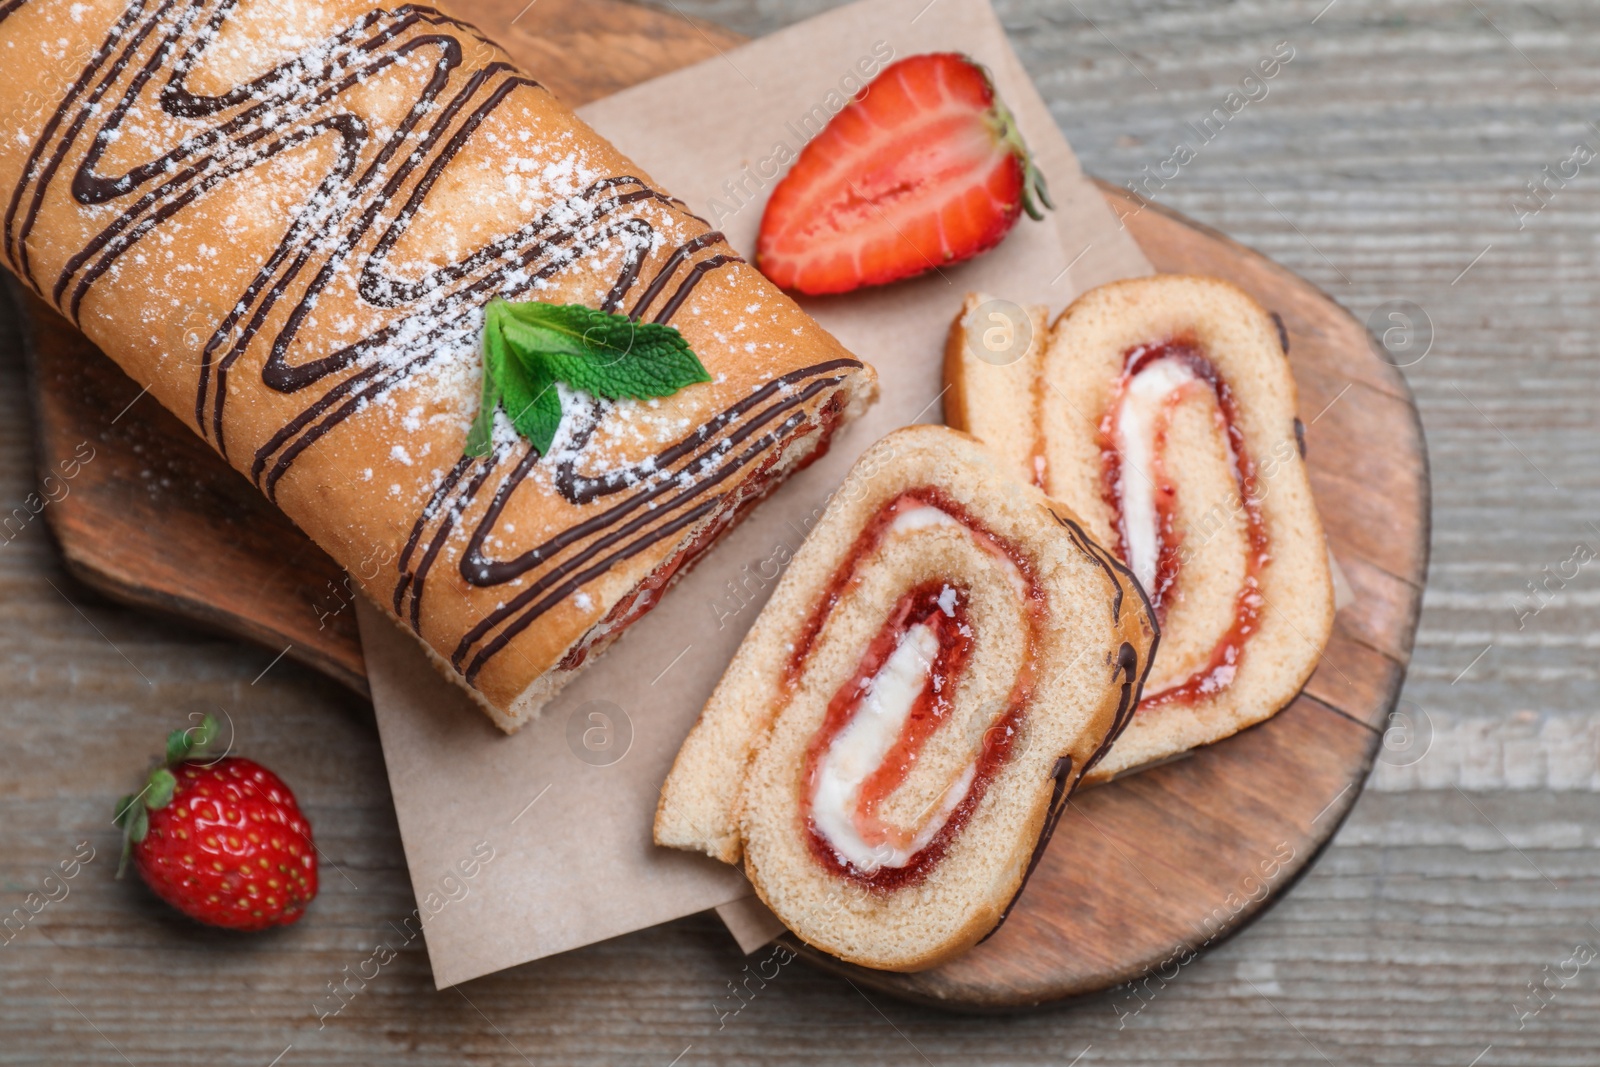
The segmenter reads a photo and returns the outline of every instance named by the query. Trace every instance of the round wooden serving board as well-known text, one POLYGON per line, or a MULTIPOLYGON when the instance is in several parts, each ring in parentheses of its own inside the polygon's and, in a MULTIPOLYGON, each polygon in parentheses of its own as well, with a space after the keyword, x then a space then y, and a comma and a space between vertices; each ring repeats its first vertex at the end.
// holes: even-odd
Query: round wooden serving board
MULTIPOLYGON (((962 1010, 1007 1010, 1092 992, 1143 977, 1150 989, 1175 976, 1194 951, 1239 929, 1294 881, 1339 826, 1368 774, 1409 663, 1426 570, 1429 535, 1428 471, 1421 425, 1402 375, 1379 357, 1364 327, 1320 291, 1284 268, 1223 236, 1109 185, 1101 186, 1157 270, 1216 274, 1240 285, 1283 318, 1300 395, 1313 485, 1332 547, 1355 596, 1340 612, 1322 663, 1295 702, 1263 725, 1182 759, 1074 797, 1045 856, 1010 919, 992 938, 953 963, 915 975, 888 974, 851 967, 796 944, 806 957, 864 987, 962 1010)), ((59 317, 12 286, 27 311, 41 480, 88 442, 96 453, 45 512, 70 570, 83 581, 120 600, 193 620, 268 645, 365 692, 363 661, 341 571, 243 480, 59 317)), ((740 39, 720 28, 610 0, 483 0, 460 9, 566 99, 577 104, 714 54, 740 39)))

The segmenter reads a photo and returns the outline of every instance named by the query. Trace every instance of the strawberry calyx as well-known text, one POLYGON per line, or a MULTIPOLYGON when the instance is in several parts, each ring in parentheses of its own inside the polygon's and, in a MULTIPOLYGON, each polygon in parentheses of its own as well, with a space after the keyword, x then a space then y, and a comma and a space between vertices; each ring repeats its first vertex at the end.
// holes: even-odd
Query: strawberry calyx
POLYGON ((976 63, 989 83, 993 102, 987 117, 999 141, 1007 146, 1018 159, 1023 169, 1022 207, 1031 219, 1038 222, 1044 219, 1043 209, 1054 210, 1055 206, 1050 196, 1044 174, 1035 164, 1014 116, 994 89, 993 79, 988 68, 976 63))
POLYGON ((170 732, 167 738, 164 759, 152 766, 139 793, 122 797, 117 804, 114 822, 123 832, 123 846, 115 878, 121 879, 125 874, 134 845, 144 840, 149 830, 149 812, 162 809, 171 803, 176 790, 177 781, 172 769, 182 763, 207 756, 220 730, 213 715, 207 713, 198 725, 170 732))

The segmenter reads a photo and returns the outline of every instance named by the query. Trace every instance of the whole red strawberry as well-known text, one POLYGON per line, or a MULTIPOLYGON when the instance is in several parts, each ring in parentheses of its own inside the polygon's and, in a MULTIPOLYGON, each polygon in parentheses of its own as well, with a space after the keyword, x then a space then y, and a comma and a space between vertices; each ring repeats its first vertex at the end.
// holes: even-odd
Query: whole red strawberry
POLYGON ((296 922, 317 892, 317 859, 309 825, 290 790, 276 775, 248 759, 207 755, 217 736, 216 721, 208 715, 200 726, 169 735, 165 762, 151 771, 143 791, 119 802, 117 823, 124 828, 125 843, 120 878, 130 857, 146 884, 164 901, 200 922, 238 930, 255 930, 296 922))
POLYGON ((986 69, 957 52, 914 55, 890 65, 808 143, 769 199, 758 239, 757 263, 777 285, 809 294, 829 294, 895 281, 976 256, 1000 243, 1024 210, 1035 220, 1043 217, 1038 205, 1052 207, 1042 175, 1033 165, 1010 110, 999 100, 986 69))

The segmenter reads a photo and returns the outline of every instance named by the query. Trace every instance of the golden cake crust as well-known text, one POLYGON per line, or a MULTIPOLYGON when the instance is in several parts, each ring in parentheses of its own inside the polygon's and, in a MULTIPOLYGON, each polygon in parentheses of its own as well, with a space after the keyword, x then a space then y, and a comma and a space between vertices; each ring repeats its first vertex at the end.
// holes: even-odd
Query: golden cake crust
POLYGON ((775 480, 793 469, 874 396, 875 376, 694 216, 465 23, 430 8, 373 9, 361 0, 216 2, 171 10, 124 0, 28 0, 0 6, 0 54, 38 56, 0 79, 0 192, 6 196, 5 262, 259 487, 427 645, 507 729, 526 719, 577 665, 601 647, 775 480), (550 456, 537 456, 501 416, 491 457, 463 459, 465 435, 478 406, 482 308, 493 297, 593 306, 678 327, 714 379, 658 401, 603 404, 564 394, 565 419, 550 456))

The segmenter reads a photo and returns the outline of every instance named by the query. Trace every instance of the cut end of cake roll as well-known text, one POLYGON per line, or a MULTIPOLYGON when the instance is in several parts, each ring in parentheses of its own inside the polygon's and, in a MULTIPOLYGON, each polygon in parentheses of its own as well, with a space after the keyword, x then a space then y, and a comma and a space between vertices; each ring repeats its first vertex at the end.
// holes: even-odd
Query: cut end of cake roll
POLYGON ((767 906, 802 940, 851 963, 886 970, 917 971, 954 957, 993 930, 1014 900, 1072 790, 1131 716, 1157 638, 1153 615, 1126 569, 1087 535, 1071 512, 1006 472, 976 441, 945 428, 919 425, 890 434, 862 456, 795 557, 682 747, 662 792, 655 825, 656 842, 739 862, 767 906))
MULTIPOLYGON (((705 446, 695 449, 677 474, 669 469, 662 478, 645 478, 632 495, 648 508, 663 483, 689 487, 661 500, 670 507, 678 497, 704 497, 701 519, 677 531, 667 551, 629 587, 626 579, 608 581, 606 576, 572 594, 586 598, 597 621, 573 632, 577 637, 555 658, 555 665, 533 680, 503 708, 484 698, 477 685, 467 687, 498 726, 510 733, 532 718, 667 593, 713 545, 788 478, 827 452, 835 430, 860 415, 877 397, 877 379, 871 368, 847 357, 797 386, 785 382, 722 434, 707 434, 705 446), (760 426, 765 422, 771 427, 766 434, 739 433, 740 425, 760 426), (695 491, 694 480, 715 486, 725 481, 720 493, 695 491), (720 440, 730 437, 744 448, 732 449, 720 440), (749 460, 746 470, 738 469, 742 458, 749 460)), ((768 386, 756 385, 750 392, 759 396, 768 386)))
MULTIPOLYGON (((1162 627, 1162 645, 1134 720, 1088 780, 1101 781, 1217 741, 1271 716, 1292 701, 1313 671, 1332 630, 1334 596, 1326 545, 1307 476, 1296 392, 1281 324, 1245 292, 1219 278, 1159 275, 1113 283, 1083 294, 1056 322, 1038 356, 1032 393, 1008 395, 989 385, 992 403, 951 409, 951 423, 984 441, 1012 467, 1038 455, 1045 491, 1081 515, 1089 534, 1122 557, 1149 596, 1162 627)), ((974 393, 993 370, 966 351, 946 365, 947 383, 974 393)), ((952 346, 968 329, 959 318, 951 327, 952 346)))

